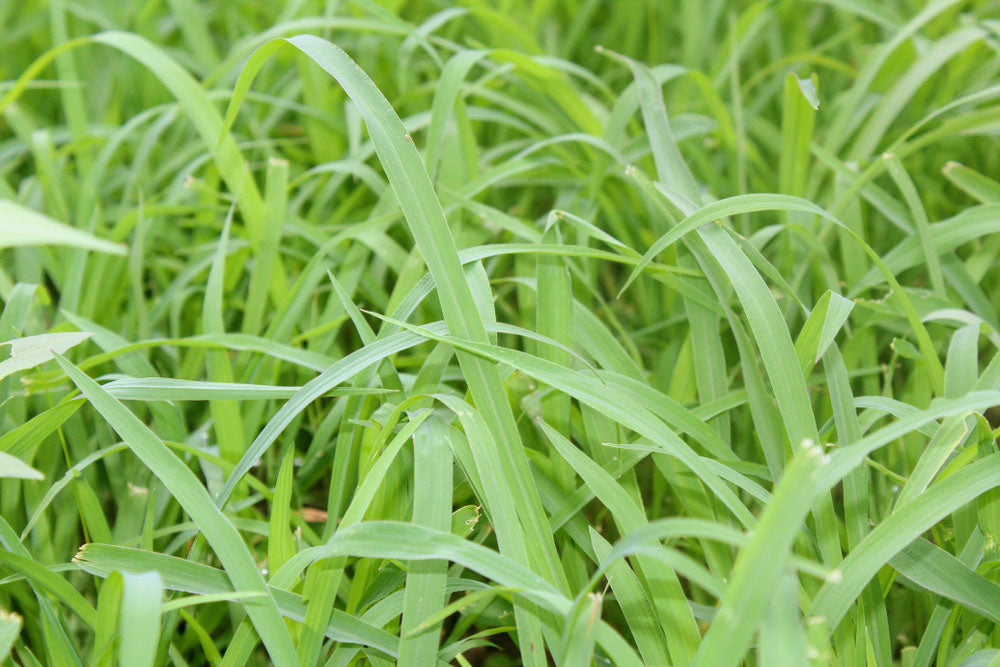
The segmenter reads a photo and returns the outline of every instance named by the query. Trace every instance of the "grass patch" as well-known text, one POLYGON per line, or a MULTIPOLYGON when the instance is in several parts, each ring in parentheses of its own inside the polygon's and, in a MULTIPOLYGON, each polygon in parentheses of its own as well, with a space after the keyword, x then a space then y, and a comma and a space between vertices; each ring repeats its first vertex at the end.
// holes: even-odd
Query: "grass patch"
POLYGON ((0 6, 6 53, 0 65, 0 612, 0 659, 26 665, 515 665, 988 665, 1000 655, 1000 465, 993 408, 1000 405, 999 181, 1000 54, 994 1, 876 2, 537 1, 166 2, 137 5, 80 0, 0 6))

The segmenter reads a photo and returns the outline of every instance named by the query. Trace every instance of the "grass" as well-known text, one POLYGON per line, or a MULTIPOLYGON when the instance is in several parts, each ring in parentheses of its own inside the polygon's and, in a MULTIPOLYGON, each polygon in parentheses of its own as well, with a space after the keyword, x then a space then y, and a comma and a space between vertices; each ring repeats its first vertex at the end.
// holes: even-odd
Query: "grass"
POLYGON ((29 0, 0 6, 5 57, 0 62, 0 620, 0 659, 23 665, 849 665, 1000 665, 1000 464, 993 408, 1000 405, 1000 150, 1000 29, 997 0, 853 1, 470 0, 110 3, 29 0))

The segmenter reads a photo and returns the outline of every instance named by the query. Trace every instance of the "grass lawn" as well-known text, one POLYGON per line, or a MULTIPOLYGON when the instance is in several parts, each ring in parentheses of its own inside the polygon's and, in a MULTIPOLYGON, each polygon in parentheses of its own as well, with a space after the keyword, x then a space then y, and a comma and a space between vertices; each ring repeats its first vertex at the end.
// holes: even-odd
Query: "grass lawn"
POLYGON ((598 666, 1000 666, 1000 387, 1000 1, 996 0, 50 0, 0 3, 0 665, 598 666))

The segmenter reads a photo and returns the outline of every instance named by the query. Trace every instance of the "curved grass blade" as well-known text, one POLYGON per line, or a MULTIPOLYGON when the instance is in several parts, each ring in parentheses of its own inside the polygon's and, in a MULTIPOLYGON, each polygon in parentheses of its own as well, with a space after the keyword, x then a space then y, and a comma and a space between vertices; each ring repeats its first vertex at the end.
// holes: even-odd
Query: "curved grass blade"
POLYGON ((0 564, 16 572, 23 574, 28 581, 35 586, 49 593, 57 600, 74 612, 87 627, 93 629, 96 625, 96 612, 93 606, 68 582, 64 578, 37 562, 27 555, 5 551, 0 551, 0 564))
MULTIPOLYGON (((223 570, 187 560, 159 553, 112 545, 88 544, 81 548, 74 560, 83 570, 100 577, 106 577, 115 571, 139 573, 153 571, 160 573, 165 588, 197 595, 233 595, 235 591, 230 579, 223 570)), ((331 621, 325 631, 327 637, 339 642, 353 643, 374 647, 394 657, 397 653, 395 636, 340 610, 335 610, 331 621)), ((284 617, 302 623, 305 617, 305 608, 299 596, 286 590, 271 586, 269 592, 284 617)), ((259 591, 240 591, 238 598, 225 598, 236 600, 246 599, 248 593, 259 593, 259 591)))
POLYGON ((90 338, 92 334, 75 332, 44 334, 22 338, 0 343, 0 347, 10 345, 10 357, 0 361, 0 379, 17 372, 30 369, 53 359, 55 355, 63 353, 90 338))
POLYGON ((1000 623, 1000 586, 979 574, 952 555, 922 538, 918 538, 908 545, 890 560, 890 565, 906 578, 924 588, 953 601, 959 605, 996 623, 1000 623))
POLYGON ((1000 484, 1000 453, 972 463, 932 486, 898 509, 868 535, 863 542, 850 552, 842 564, 843 580, 835 584, 826 583, 813 600, 809 614, 822 616, 827 619, 828 627, 835 628, 861 590, 881 567, 922 533, 963 505, 1000 484))
POLYGON ((44 474, 22 461, 16 457, 0 451, 0 478, 7 478, 33 480, 40 480, 44 479, 44 474))
MULTIPOLYGON (((456 245, 426 170, 409 134, 387 100, 369 78, 345 52, 331 43, 311 35, 301 35, 285 40, 275 40, 262 47, 248 61, 237 83, 222 131, 223 136, 231 124, 252 81, 270 54, 287 42, 308 56, 338 81, 362 113, 377 154, 413 236, 434 281, 445 320, 451 333, 476 341, 488 342, 489 338, 461 266, 456 245)), ((460 352, 459 361, 473 398, 485 418, 503 458, 516 475, 510 482, 525 501, 519 511, 529 535, 528 544, 537 556, 530 563, 563 589, 567 585, 535 486, 531 480, 527 460, 497 367, 486 361, 460 352)), ((541 659, 542 646, 521 646, 526 662, 536 665, 541 659)))
MULTIPOLYGON (((134 415, 90 378, 62 357, 57 357, 57 361, 65 372, 144 464, 154 472, 201 530, 238 590, 268 592, 266 585, 241 536, 224 514, 214 506, 206 489, 177 457, 171 453, 159 438, 134 415)), ((244 605, 274 664, 293 666, 298 663, 291 638, 272 597, 267 595, 263 598, 247 600, 244 605)))
POLYGON ((88 233, 54 220, 43 214, 8 200, 0 199, 0 248, 51 245, 67 246, 122 256, 128 251, 125 246, 100 239, 88 233))

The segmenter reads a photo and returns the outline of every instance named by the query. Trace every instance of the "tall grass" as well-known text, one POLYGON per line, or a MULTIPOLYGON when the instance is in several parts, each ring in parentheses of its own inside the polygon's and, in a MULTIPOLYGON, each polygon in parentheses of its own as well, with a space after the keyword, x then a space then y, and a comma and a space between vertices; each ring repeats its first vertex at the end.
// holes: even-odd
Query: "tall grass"
POLYGON ((112 3, 29 0, 0 7, 0 452, 0 658, 24 665, 510 665, 1000 665, 1000 462, 990 409, 1000 405, 1000 149, 1000 4, 996 0, 854 1, 468 0, 112 3))

